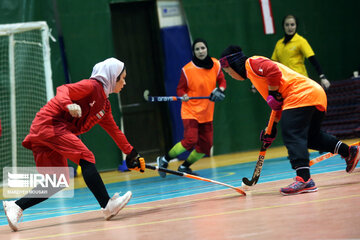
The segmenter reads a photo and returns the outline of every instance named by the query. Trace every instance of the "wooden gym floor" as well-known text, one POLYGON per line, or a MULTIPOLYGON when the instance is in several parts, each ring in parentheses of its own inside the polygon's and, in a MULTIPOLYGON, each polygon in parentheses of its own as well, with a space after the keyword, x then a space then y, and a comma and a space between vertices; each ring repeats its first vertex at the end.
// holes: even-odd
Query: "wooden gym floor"
MULTIPOLYGON (((24 221, 20 223, 18 232, 11 232, 2 208, 0 214, 0 239, 103 239, 139 239, 143 240, 172 239, 360 239, 360 230, 359 226, 360 216, 360 168, 355 169, 354 173, 346 174, 344 161, 338 156, 333 157, 311 167, 313 178, 319 190, 318 192, 289 196, 281 196, 278 189, 293 182, 292 178, 295 174, 286 158, 286 152, 283 147, 269 148, 259 183, 248 191, 246 197, 231 189, 210 183, 174 176, 168 176, 164 179, 160 178, 155 171, 147 170, 145 174, 134 172, 110 172, 101 174, 111 195, 118 190, 124 193, 128 190, 133 191, 133 198, 119 214, 110 221, 104 221, 96 201, 84 184, 82 178, 76 178, 76 187, 74 199, 51 199, 24 211, 24 221)), ((244 153, 230 154, 201 159, 193 167, 201 176, 240 187, 242 176, 251 177, 258 151, 244 153)), ((172 162, 168 168, 175 170, 180 163, 172 162)), ((318 152, 311 152, 312 157, 318 156, 318 152)), ((348 144, 357 140, 347 140, 348 144)))

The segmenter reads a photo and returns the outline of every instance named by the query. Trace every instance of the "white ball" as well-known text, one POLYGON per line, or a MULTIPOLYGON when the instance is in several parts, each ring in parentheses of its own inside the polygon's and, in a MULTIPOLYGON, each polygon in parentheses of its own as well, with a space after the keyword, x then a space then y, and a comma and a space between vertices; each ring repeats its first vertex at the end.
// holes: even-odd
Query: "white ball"
POLYGON ((241 187, 245 190, 250 190, 250 186, 247 185, 242 182, 241 187))

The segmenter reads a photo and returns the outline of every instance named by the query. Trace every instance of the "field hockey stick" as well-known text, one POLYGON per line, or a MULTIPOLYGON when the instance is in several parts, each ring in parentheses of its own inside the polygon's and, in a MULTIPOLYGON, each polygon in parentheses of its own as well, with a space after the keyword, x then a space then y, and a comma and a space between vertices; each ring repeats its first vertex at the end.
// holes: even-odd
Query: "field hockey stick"
MULTIPOLYGON (((311 160, 310 161, 309 166, 311 166, 317 163, 332 157, 336 155, 338 155, 330 152, 327 153, 322 155, 321 155, 311 160)), ((360 144, 360 142, 356 142, 352 144, 349 145, 352 146, 359 146, 360 144)))
POLYGON ((239 193, 245 196, 246 196, 246 193, 241 189, 237 187, 232 186, 225 183, 220 182, 202 177, 189 174, 182 172, 172 170, 164 168, 158 166, 154 166, 147 164, 144 166, 148 169, 155 170, 175 175, 182 177, 185 177, 197 180, 214 183, 215 184, 217 184, 231 188, 235 190, 239 193))
MULTIPOLYGON (((149 90, 145 90, 144 93, 144 99, 149 102, 163 102, 176 101, 184 99, 182 98, 184 97, 172 96, 149 96, 149 90)), ((189 97, 189 100, 196 99, 209 99, 209 96, 204 97, 202 96, 198 97, 189 97)))
MULTIPOLYGON (((245 177, 242 180, 244 184, 248 186, 252 186, 256 184, 258 182, 263 165, 267 147, 265 142, 263 142, 261 146, 261 147, 256 165, 251 180, 245 177)), ((271 114, 266 130, 265 134, 270 135, 272 130, 272 128, 275 118, 276 112, 272 110, 271 114)))

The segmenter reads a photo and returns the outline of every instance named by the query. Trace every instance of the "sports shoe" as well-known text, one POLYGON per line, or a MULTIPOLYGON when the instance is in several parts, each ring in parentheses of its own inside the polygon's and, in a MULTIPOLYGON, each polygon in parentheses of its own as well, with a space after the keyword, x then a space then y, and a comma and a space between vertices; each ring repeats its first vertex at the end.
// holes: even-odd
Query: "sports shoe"
POLYGON ((191 168, 183 166, 184 165, 180 165, 178 168, 179 173, 180 172, 183 172, 189 174, 197 176, 198 176, 200 175, 195 172, 193 172, 191 168))
POLYGON ((306 183, 301 176, 296 176, 295 181, 295 182, 291 184, 287 187, 283 188, 280 189, 280 193, 283 195, 292 195, 297 194, 310 192, 314 192, 318 190, 316 186, 315 187, 315 182, 310 178, 306 183))
POLYGON ((349 149, 349 156, 346 158, 345 159, 347 165, 346 170, 346 172, 351 173, 355 168, 358 162, 359 162, 360 156, 359 146, 351 146, 349 149))
POLYGON ((3 205, 4 211, 7 217, 8 223, 10 227, 13 231, 17 231, 18 229, 18 223, 22 216, 23 212, 23 210, 14 202, 16 201, 3 201, 3 205))
MULTIPOLYGON (((168 166, 168 162, 165 158, 165 156, 160 156, 158 157, 157 158, 157 165, 162 168, 167 168, 168 166)), ((166 173, 164 172, 158 171, 159 175, 163 178, 165 178, 166 177, 166 173)))
POLYGON ((106 220, 110 220, 110 219, 118 214, 120 210, 124 208, 127 203, 128 203, 132 196, 132 192, 130 190, 123 195, 120 198, 119 193, 115 193, 113 197, 109 200, 104 210, 102 207, 102 211, 106 220))

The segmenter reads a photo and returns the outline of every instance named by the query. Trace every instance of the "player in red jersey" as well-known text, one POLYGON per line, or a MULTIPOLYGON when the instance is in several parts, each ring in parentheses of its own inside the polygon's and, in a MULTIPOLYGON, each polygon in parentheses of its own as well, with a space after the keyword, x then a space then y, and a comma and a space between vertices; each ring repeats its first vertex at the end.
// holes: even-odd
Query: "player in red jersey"
MULTIPOLYGON (((112 93, 119 93, 125 85, 126 70, 123 62, 112 57, 96 64, 93 69, 90 79, 85 79, 75 83, 63 85, 57 88, 56 96, 49 101, 36 115, 29 132, 22 144, 33 152, 36 167, 68 167, 67 160, 68 159, 81 166, 84 180, 101 207, 106 220, 112 219, 128 202, 133 194, 129 191, 121 197, 116 193, 111 199, 95 166, 95 158, 93 154, 77 136, 90 130, 95 124, 99 124, 113 139, 121 150, 127 155, 126 162, 129 169, 144 171, 145 163, 114 121, 108 96, 112 93)), ((32 198, 27 195, 16 201, 3 201, 4 210, 10 226, 15 232, 18 228, 18 222, 22 215, 22 211, 47 199, 47 197, 32 198)), ((54 190, 53 194, 60 190, 54 190)))

